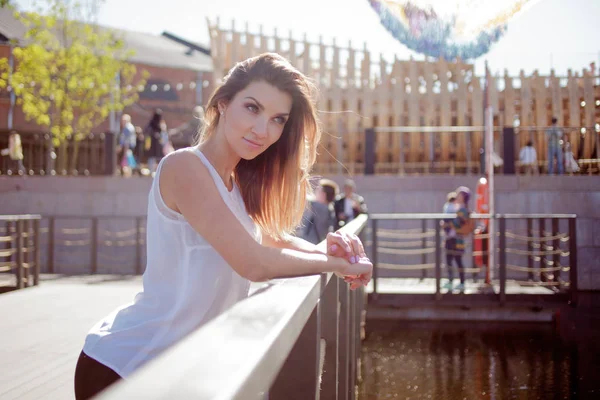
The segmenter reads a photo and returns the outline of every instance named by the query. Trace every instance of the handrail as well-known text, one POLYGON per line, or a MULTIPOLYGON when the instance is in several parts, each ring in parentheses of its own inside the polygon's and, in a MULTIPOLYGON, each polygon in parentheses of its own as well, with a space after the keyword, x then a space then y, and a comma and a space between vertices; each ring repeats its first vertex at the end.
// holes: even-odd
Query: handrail
POLYGON ((0 215, 0 221, 9 221, 28 220, 39 220, 42 218, 41 215, 37 214, 24 214, 22 215, 0 215))
MULTIPOLYGON (((119 382, 97 398, 101 399, 123 399, 134 398, 155 399, 178 398, 217 399, 264 399, 317 304, 324 289, 333 274, 323 274, 311 276, 272 280, 248 298, 239 302, 226 312, 189 335, 142 368, 125 381, 119 382)), ((359 233, 367 223, 367 215, 361 215, 341 229, 353 233, 359 233)), ((325 243, 319 244, 323 250, 325 243)))
MULTIPOLYGON (((410 220, 433 219, 439 219, 441 220, 456 217, 456 213, 377 213, 370 215, 370 219, 381 220, 410 220)), ((533 218, 537 219, 542 218, 553 218, 568 219, 577 218, 577 214, 495 214, 495 218, 514 219, 533 218)), ((494 218, 494 215, 490 214, 485 214, 471 213, 470 216, 475 219, 485 219, 494 218)))

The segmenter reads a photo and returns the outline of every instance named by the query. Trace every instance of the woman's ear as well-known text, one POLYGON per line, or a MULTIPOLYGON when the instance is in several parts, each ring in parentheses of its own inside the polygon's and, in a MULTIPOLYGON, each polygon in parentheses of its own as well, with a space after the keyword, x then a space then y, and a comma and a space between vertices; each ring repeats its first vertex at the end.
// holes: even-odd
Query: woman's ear
POLYGON ((219 102, 217 106, 219 114, 222 116, 224 113, 226 109, 226 103, 224 102, 219 102))

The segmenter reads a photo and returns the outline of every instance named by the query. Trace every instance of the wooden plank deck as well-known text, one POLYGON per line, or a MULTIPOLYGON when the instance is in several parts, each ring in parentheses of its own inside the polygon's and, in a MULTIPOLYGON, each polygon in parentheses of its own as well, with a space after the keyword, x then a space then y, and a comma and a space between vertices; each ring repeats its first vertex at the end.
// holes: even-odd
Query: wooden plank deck
POLYGON ((57 277, 43 276, 40 286, 0 294, 0 371, 0 398, 4 400, 19 399, 74 399, 73 382, 75 365, 86 334, 93 324, 116 307, 132 300, 134 296, 141 288, 141 277, 100 275, 90 276, 57 277))

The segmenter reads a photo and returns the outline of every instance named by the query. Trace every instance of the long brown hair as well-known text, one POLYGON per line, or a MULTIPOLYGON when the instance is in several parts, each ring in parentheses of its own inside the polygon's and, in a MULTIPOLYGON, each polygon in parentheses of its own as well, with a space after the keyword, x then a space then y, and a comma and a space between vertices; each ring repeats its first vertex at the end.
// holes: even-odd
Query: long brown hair
POLYGON ((316 150, 321 134, 315 107, 316 90, 314 85, 282 56, 272 53, 266 53, 238 63, 231 69, 221 85, 213 93, 206 108, 205 124, 198 143, 206 141, 216 130, 220 117, 218 109, 219 103, 229 103, 237 93, 244 89, 252 82, 263 81, 290 95, 292 99, 292 108, 279 140, 254 159, 250 160, 241 159, 234 171, 234 176, 242 194, 247 211, 263 232, 278 240, 294 230, 300 221, 305 207, 306 195, 310 190, 309 175, 316 158, 316 150))

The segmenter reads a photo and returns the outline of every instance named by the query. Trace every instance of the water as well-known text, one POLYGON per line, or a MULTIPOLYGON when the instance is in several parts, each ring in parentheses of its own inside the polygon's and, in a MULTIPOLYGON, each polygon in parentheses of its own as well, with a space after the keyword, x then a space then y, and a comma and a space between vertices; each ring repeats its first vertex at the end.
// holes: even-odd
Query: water
POLYGON ((359 389, 359 400, 399 399, 456 400, 488 399, 493 400, 522 399, 600 399, 600 347, 597 342, 600 338, 597 321, 587 324, 577 321, 578 327, 569 323, 556 330, 553 324, 462 323, 444 322, 434 323, 380 322, 367 324, 368 333, 362 349, 362 383, 359 389))

